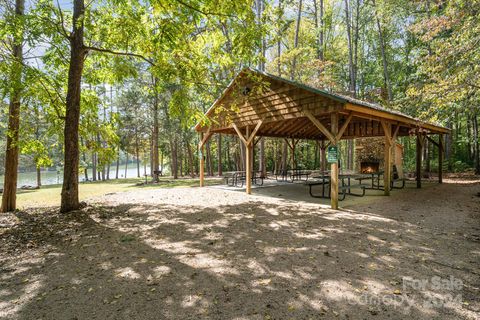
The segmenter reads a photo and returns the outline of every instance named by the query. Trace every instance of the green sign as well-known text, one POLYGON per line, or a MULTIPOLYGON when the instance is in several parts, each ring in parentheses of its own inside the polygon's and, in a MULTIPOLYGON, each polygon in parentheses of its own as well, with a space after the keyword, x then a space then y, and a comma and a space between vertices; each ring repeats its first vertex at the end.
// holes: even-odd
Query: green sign
POLYGON ((329 146, 327 150, 327 159, 328 163, 336 163, 338 160, 338 150, 337 146, 329 146))

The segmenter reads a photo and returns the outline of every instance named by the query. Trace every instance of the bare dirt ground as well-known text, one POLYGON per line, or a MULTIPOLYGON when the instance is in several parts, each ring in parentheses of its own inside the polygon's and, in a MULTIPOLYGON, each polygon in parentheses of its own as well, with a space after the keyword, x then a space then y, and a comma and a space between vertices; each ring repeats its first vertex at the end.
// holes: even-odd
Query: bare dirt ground
POLYGON ((86 209, 67 215, 60 215, 57 208, 29 210, 0 216, 0 318, 7 319, 480 319, 480 183, 462 178, 421 190, 409 189, 394 192, 392 197, 377 197, 344 210, 332 211, 312 204, 257 194, 249 197, 243 193, 212 188, 182 188, 136 191, 114 194, 89 201, 86 209))

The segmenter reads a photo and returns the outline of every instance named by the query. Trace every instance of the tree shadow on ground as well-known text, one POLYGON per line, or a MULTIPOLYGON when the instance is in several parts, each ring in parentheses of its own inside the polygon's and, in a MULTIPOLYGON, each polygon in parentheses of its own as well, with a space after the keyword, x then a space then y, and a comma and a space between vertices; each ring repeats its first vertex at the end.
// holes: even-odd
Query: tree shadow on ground
POLYGON ((0 315, 6 318, 33 319, 297 319, 338 318, 342 319, 403 318, 473 319, 478 315, 479 259, 478 241, 474 238, 478 224, 458 237, 435 222, 436 213, 442 204, 423 204, 428 210, 419 215, 413 195, 406 193, 411 202, 389 203, 379 207, 371 204, 351 210, 335 211, 305 205, 245 201, 237 205, 185 206, 166 204, 130 204, 92 206, 70 215, 60 215, 54 210, 44 213, 16 213, 18 223, 1 234, 1 245, 10 255, 2 261, 0 277, 3 284, 0 290, 0 315), (402 278, 407 276, 420 280, 429 280, 433 276, 461 278, 462 289, 403 287, 402 278), (452 295, 461 295, 461 300, 436 306, 427 304, 435 297, 439 301, 446 301, 452 295))

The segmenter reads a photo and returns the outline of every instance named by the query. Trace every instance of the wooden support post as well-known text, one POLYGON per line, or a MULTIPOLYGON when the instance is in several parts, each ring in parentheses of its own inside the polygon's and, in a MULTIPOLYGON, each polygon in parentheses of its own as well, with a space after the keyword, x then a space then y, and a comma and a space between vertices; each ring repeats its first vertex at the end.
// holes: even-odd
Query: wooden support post
POLYGON ((384 195, 389 196, 390 194, 390 190, 391 176, 392 170, 391 155, 392 151, 391 151, 393 143, 392 139, 391 124, 381 120, 381 125, 382 125, 385 137, 384 148, 384 195))
POLYGON ((246 140, 247 142, 245 146, 246 148, 246 192, 247 194, 251 194, 251 184, 252 164, 252 157, 251 157, 253 149, 252 144, 249 140, 250 136, 250 129, 248 125, 246 128, 246 140))
POLYGON ((204 169, 205 165, 204 152, 204 144, 202 143, 203 141, 204 135, 202 132, 200 135, 199 151, 200 165, 200 187, 203 187, 204 185, 204 169))
POLYGON ((417 188, 421 188, 421 180, 422 154, 422 143, 421 139, 422 139, 421 135, 417 132, 416 143, 416 176, 417 188))
POLYGON ((245 157, 246 163, 245 167, 246 190, 247 194, 251 194, 252 173, 253 165, 253 149, 255 137, 263 122, 261 119, 257 124, 252 132, 250 132, 250 128, 248 125, 246 128, 246 132, 245 137, 237 126, 233 122, 232 126, 237 133, 240 139, 245 145, 245 157))
MULTIPOLYGON (((331 171, 330 184, 331 188, 330 192, 331 200, 331 208, 335 210, 338 209, 338 162, 336 162, 331 164, 331 171)), ((338 113, 331 113, 331 136, 336 137, 338 130, 338 113)), ((337 145, 337 141, 334 139, 332 143, 333 147, 337 145)))
POLYGON ((294 138, 292 138, 292 142, 291 157, 291 167, 292 165, 291 169, 295 169, 296 165, 295 164, 295 151, 296 143, 294 138))
POLYGON ((204 187, 204 169, 205 165, 204 148, 205 143, 207 142, 212 135, 211 131, 210 133, 211 128, 209 127, 206 134, 200 133, 200 141, 198 146, 199 150, 200 164, 200 187, 204 187))
POLYGON ((443 183, 443 157, 444 151, 443 134, 439 134, 438 151, 438 181, 440 184, 443 183))
MULTIPOLYGON (((391 155, 392 143, 391 139, 386 135, 385 137, 384 154, 384 195, 389 196, 390 194, 391 175, 392 171, 391 155)), ((389 125, 386 126, 390 127, 389 125)))

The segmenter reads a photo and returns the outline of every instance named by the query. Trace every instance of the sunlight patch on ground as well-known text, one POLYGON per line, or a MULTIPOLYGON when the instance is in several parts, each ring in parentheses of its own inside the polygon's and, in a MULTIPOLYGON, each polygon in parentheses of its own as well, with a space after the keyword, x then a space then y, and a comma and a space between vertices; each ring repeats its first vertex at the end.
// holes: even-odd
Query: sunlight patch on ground
POLYGON ((141 278, 141 276, 138 272, 134 271, 131 267, 125 267, 123 268, 117 268, 115 271, 115 276, 120 278, 127 279, 132 279, 132 280, 141 278))
POLYGON ((42 276, 37 275, 29 278, 24 279, 25 286, 22 288, 22 292, 15 292, 14 294, 18 296, 18 298, 5 301, 0 301, 0 317, 7 319, 13 316, 19 312, 23 307, 27 305, 33 300, 37 297, 42 287, 44 280, 42 276))

